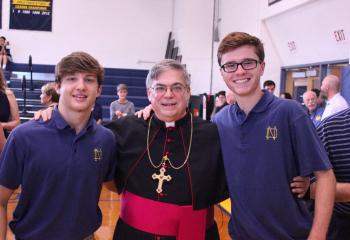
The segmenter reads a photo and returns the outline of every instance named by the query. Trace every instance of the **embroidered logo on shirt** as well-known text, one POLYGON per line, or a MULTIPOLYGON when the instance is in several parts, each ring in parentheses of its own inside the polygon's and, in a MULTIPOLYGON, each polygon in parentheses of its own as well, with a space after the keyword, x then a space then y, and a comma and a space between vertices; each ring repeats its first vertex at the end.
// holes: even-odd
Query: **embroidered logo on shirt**
POLYGON ((319 115, 318 114, 315 118, 315 120, 320 121, 321 120, 321 116, 319 115))
POLYGON ((102 158, 102 149, 100 148, 94 148, 93 153, 94 157, 94 161, 96 162, 101 160, 102 158))
POLYGON ((278 136, 278 130, 276 126, 273 127, 273 128, 269 126, 266 129, 266 140, 270 140, 271 139, 276 140, 278 136))

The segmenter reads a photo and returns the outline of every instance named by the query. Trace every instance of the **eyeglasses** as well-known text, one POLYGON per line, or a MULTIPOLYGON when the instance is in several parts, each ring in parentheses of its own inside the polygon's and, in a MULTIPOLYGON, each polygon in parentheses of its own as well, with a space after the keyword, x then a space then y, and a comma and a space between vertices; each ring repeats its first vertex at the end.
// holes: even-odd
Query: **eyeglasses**
POLYGON ((187 87, 181 84, 175 84, 170 86, 162 85, 157 85, 153 87, 150 87, 150 89, 154 90, 156 94, 161 95, 165 94, 167 91, 167 89, 170 89, 171 92, 175 94, 181 94, 185 92, 185 90, 187 87))
POLYGON ((234 62, 229 62, 225 64, 222 65, 221 68, 224 72, 231 73, 237 71, 239 65, 245 70, 250 70, 256 68, 258 63, 260 63, 260 61, 252 59, 247 59, 240 63, 234 62))

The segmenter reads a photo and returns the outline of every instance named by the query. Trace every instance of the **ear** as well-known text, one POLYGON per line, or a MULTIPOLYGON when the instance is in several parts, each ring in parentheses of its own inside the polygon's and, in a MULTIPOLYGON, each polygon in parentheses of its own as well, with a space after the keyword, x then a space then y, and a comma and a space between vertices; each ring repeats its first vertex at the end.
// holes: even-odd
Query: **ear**
POLYGON ((58 94, 59 95, 60 95, 60 91, 61 85, 59 83, 55 83, 55 89, 58 94))
POLYGON ((153 97, 151 96, 151 92, 149 88, 147 90, 147 94, 149 102, 151 102, 153 97))
POLYGON ((186 95, 187 100, 186 98, 187 102, 188 103, 189 103, 191 95, 191 88, 192 87, 188 86, 187 91, 188 95, 187 93, 186 95))
POLYGON ((101 95, 102 91, 102 86, 101 84, 98 88, 97 93, 97 97, 99 97, 101 95))
POLYGON ((265 66, 265 62, 261 62, 263 63, 260 63, 260 72, 261 70, 260 75, 261 77, 264 73, 265 66))

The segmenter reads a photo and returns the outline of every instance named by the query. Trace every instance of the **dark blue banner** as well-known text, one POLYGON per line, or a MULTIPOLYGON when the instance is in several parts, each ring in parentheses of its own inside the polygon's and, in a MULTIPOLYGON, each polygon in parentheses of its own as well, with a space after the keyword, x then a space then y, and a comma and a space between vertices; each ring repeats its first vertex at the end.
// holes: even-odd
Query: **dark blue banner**
POLYGON ((47 31, 52 31, 52 0, 11 0, 10 11, 10 21, 9 28, 12 29, 28 30, 47 31))

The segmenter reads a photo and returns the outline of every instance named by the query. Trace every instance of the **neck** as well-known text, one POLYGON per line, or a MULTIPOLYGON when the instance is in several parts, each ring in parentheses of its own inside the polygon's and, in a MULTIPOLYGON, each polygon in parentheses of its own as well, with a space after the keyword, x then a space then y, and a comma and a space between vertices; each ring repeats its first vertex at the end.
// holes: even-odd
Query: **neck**
POLYGON ((127 99, 118 99, 118 102, 121 103, 126 103, 127 101, 127 99))
POLYGON ((328 100, 330 100, 339 92, 335 92, 331 91, 333 92, 329 92, 327 96, 328 100))
POLYGON ((58 110, 65 121, 67 122, 69 126, 75 130, 76 134, 78 134, 86 125, 90 117, 91 113, 92 112, 83 112, 68 111, 65 109, 60 108, 60 104, 58 107, 58 110))
POLYGON ((180 116, 180 117, 173 118, 175 117, 158 116, 155 112, 155 116, 160 120, 164 122, 174 122, 178 120, 183 118, 186 114, 186 112, 185 112, 181 115, 180 116))
POLYGON ((244 96, 237 96, 236 94, 236 101, 241 109, 245 112, 246 115, 250 114, 249 113, 253 108, 259 101, 263 95, 263 92, 258 88, 253 94, 244 96))
POLYGON ((50 102, 46 104, 46 107, 55 107, 57 104, 58 103, 50 102))

